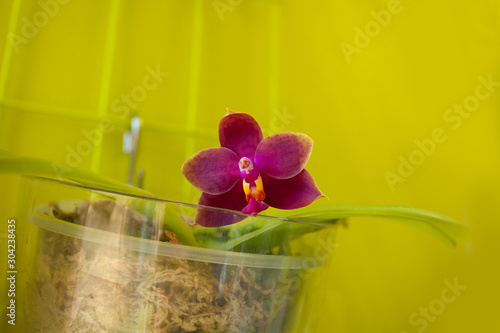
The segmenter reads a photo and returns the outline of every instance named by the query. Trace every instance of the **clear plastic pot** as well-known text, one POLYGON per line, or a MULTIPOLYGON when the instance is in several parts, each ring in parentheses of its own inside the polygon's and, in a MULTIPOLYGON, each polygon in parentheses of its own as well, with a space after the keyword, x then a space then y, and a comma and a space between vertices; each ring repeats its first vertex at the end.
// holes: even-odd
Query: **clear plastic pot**
POLYGON ((331 254, 335 228, 264 216, 247 217, 237 212, 124 194, 44 178, 25 178, 17 221, 18 263, 18 328, 38 332, 302 332, 312 318, 314 307, 310 299, 313 295, 303 292, 305 285, 316 282, 331 254), (221 218, 244 220, 231 226, 212 228, 190 225, 201 208, 221 218))

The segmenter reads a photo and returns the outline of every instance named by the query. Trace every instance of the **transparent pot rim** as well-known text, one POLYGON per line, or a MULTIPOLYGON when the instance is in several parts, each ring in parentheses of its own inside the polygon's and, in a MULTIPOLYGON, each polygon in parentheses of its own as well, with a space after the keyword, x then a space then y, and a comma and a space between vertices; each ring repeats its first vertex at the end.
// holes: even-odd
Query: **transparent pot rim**
MULTIPOLYGON (((152 240, 114 233, 84 226, 60 220, 44 214, 39 211, 30 214, 29 221, 33 224, 45 230, 86 241, 112 247, 121 248, 147 254, 218 264, 231 265, 260 268, 279 269, 299 269, 312 268, 320 265, 318 262, 309 257, 301 256, 284 256, 244 253, 212 249, 203 248, 152 240)), ((40 209, 46 208, 43 205, 40 209)))

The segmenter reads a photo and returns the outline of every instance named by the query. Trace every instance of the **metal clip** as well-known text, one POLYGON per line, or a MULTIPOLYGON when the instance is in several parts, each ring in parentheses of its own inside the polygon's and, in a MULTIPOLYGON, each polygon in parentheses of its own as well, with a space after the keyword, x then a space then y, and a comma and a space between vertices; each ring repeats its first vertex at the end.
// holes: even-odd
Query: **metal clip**
MULTIPOLYGON (((124 133, 123 140, 123 152, 131 155, 130 158, 129 170, 127 182, 129 185, 133 185, 133 178, 134 174, 137 155, 139 136, 142 123, 140 118, 137 116, 133 116, 131 120, 131 128, 124 133)), ((138 176, 137 187, 142 188, 143 182, 144 170, 140 168, 137 172, 138 176)))

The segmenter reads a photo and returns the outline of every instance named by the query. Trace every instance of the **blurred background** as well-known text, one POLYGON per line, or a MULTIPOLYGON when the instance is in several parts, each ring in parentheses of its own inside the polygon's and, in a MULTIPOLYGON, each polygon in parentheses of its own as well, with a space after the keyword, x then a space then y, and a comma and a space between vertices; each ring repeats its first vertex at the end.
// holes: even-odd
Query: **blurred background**
MULTIPOLYGON (((363 1, 231 0, 86 1, 78 0, 0 0, 0 148, 27 156, 57 161, 62 173, 74 167, 90 170, 126 182, 131 156, 123 152, 123 137, 135 115, 142 119, 135 168, 144 170, 143 188, 162 198, 196 203, 200 194, 185 182, 179 170, 184 160, 200 149, 218 146, 217 127, 226 107, 255 116, 266 135, 285 130, 306 133, 315 140, 314 151, 307 167, 331 204, 385 204, 410 206, 445 214, 472 226, 472 242, 453 249, 424 233, 392 221, 360 218, 338 233, 338 246, 324 282, 311 288, 321 306, 308 332, 395 332, 499 332, 500 269, 498 264, 500 221, 500 2, 496 1, 367 0, 363 1)), ((17 176, 1 175, 0 216, 3 222, 15 215, 17 176)), ((0 234, 5 241, 7 227, 0 234)))

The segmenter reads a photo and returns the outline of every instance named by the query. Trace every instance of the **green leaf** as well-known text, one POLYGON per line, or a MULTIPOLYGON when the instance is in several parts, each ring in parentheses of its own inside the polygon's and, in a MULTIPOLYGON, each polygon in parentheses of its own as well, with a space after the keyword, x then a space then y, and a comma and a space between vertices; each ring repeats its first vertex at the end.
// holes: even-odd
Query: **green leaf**
POLYGON ((305 234, 321 230, 330 225, 317 225, 306 223, 301 223, 287 222, 286 219, 274 218, 268 220, 250 217, 243 221, 232 225, 217 227, 204 227, 198 226, 192 231, 200 247, 224 250, 233 250, 237 252, 260 253, 268 253, 274 248, 287 243, 305 234))
POLYGON ((447 216, 432 212, 415 208, 391 206, 357 206, 353 205, 329 206, 319 207, 309 207, 296 210, 292 214, 288 213, 285 218, 292 220, 303 221, 319 225, 334 223, 339 219, 358 217, 379 217, 395 219, 410 226, 424 231, 436 237, 449 245, 455 246, 469 240, 469 228, 457 221, 447 216))
POLYGON ((318 231, 324 229, 325 226, 320 226, 301 223, 293 223, 283 222, 278 225, 271 229, 271 228, 258 233, 254 232, 254 235, 249 235, 233 241, 233 242, 238 244, 234 247, 236 251, 240 250, 246 252, 256 253, 264 247, 264 252, 270 252, 273 248, 287 244, 297 238, 309 233, 318 231))
MULTIPOLYGON (((131 207, 139 210, 151 220, 155 213, 157 201, 147 205, 147 198, 155 198, 152 194, 146 191, 98 174, 77 168, 71 168, 59 163, 41 159, 22 157, 4 150, 0 150, 0 173, 12 173, 61 180, 68 180, 83 185, 100 189, 145 197, 146 199, 136 199, 132 200, 133 205, 138 207, 131 207)), ((168 230, 176 234, 179 240, 182 244, 196 246, 196 241, 189 228, 180 217, 169 211, 165 206, 163 214, 163 227, 168 230)))
POLYGON ((250 218, 242 222, 227 226, 215 228, 209 228, 197 227, 193 232, 200 246, 225 250, 233 249, 244 252, 253 252, 264 249, 268 251, 274 247, 284 244, 307 233, 318 231, 325 227, 358 217, 375 217, 392 219, 423 231, 434 236, 449 245, 456 246, 461 243, 466 242, 469 238, 469 228, 449 217, 432 212, 414 208, 390 206, 361 206, 351 205, 333 206, 329 205, 320 207, 308 207, 290 211, 281 211, 274 221, 266 221, 262 219, 250 218))
POLYGON ((262 233, 277 227, 278 223, 270 223, 261 219, 250 217, 243 221, 232 225, 217 227, 206 227, 198 226, 192 231, 197 241, 199 246, 207 248, 223 250, 229 250, 233 248, 246 240, 250 239, 257 236, 262 233))
POLYGON ((107 190, 123 192, 131 194, 149 197, 154 197, 152 194, 146 191, 115 180, 111 178, 99 175, 95 173, 77 168, 72 168, 50 161, 41 159, 24 157, 10 154, 4 151, 0 151, 0 173, 13 173, 47 178, 59 180, 69 180, 84 185, 92 187, 96 187, 107 190))

